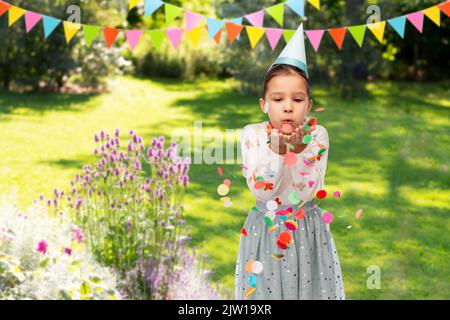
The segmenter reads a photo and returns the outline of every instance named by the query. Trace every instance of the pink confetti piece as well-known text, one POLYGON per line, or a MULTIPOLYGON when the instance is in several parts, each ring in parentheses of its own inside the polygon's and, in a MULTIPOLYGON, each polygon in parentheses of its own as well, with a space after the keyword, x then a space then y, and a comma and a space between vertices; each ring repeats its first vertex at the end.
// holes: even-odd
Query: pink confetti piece
POLYGON ((360 219, 361 216, 363 212, 363 209, 361 208, 356 211, 355 216, 356 219, 360 219))
POLYGON ((304 164, 308 166, 309 167, 313 167, 314 165, 314 164, 310 162, 305 159, 303 159, 304 164))
POLYGON ((217 169, 220 176, 223 176, 223 173, 221 167, 217 167, 219 168, 217 169))
POLYGON ((311 174, 308 172, 302 171, 301 170, 300 175, 304 176, 308 176, 311 174))
POLYGON ((223 183, 224 184, 228 186, 232 185, 231 184, 231 181, 229 179, 225 179, 223 183))
POLYGON ((333 194, 336 198, 340 198, 341 196, 341 195, 340 191, 334 191, 333 194))
POLYGON ((315 181, 311 180, 309 181, 308 182, 309 186, 311 189, 314 185, 315 181))
POLYGON ((334 216, 329 212, 327 212, 323 214, 322 218, 324 222, 328 224, 332 222, 334 220, 334 216))

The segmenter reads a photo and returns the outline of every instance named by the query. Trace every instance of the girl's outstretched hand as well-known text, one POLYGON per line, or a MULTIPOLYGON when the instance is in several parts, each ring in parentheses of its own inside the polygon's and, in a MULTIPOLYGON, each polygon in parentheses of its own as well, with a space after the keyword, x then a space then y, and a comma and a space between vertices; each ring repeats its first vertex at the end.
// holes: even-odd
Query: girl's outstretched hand
POLYGON ((285 134, 281 133, 281 139, 293 145, 294 146, 294 150, 292 151, 297 152, 295 151, 301 152, 306 146, 307 145, 303 143, 303 137, 306 135, 310 134, 316 129, 316 125, 311 126, 307 131, 303 131, 304 125, 304 123, 299 126, 293 130, 294 131, 290 134, 285 134))

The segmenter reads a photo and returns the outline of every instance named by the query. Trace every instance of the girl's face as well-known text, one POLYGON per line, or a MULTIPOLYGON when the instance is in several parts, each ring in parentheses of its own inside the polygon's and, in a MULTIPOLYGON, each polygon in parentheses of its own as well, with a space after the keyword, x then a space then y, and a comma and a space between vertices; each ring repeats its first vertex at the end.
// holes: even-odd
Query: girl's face
POLYGON ((264 112, 265 103, 269 102, 269 108, 268 115, 271 123, 276 129, 281 129, 282 124, 289 123, 295 128, 301 125, 304 119, 306 114, 310 112, 313 102, 307 95, 307 84, 305 79, 301 76, 295 73, 292 73, 288 75, 282 75, 276 76, 269 81, 267 85, 267 89, 265 97, 260 99, 259 102, 262 109, 264 112))

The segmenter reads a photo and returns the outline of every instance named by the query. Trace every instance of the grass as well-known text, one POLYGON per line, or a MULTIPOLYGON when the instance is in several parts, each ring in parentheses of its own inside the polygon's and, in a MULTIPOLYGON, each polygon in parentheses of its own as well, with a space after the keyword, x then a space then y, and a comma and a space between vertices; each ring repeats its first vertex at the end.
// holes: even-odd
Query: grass
MULTIPOLYGON (((319 122, 328 129, 330 140, 329 160, 325 182, 328 191, 340 190, 343 196, 340 200, 330 198, 323 201, 321 207, 333 213, 336 218, 331 227, 341 262, 347 299, 445 299, 450 297, 450 275, 447 264, 450 260, 449 175, 449 83, 367 83, 367 93, 348 101, 341 100, 333 89, 321 87, 315 89, 315 107, 323 106, 328 109, 319 115, 319 122), (381 289, 367 289, 368 269, 373 264, 381 269, 381 289), (361 219, 356 221, 353 214, 359 208, 365 209, 361 219)), ((233 92, 234 81, 215 81, 185 82, 156 79, 146 80, 121 76, 113 81, 111 93, 83 96, 0 93, 0 149, 3 155, 0 170, 0 193, 8 193, 14 187, 19 191, 19 206, 24 208, 41 193, 50 195, 54 187, 67 189, 70 180, 83 164, 93 162, 93 134, 101 130, 112 131, 119 127, 124 135, 133 128, 149 142, 153 136, 165 135, 169 140, 176 130, 184 130, 198 139, 202 134, 194 131, 194 121, 202 121, 203 140, 206 145, 216 142, 213 137, 224 138, 226 129, 238 129, 249 123, 265 120, 265 115, 260 112, 256 97, 240 95, 233 92)), ((193 244, 209 257, 215 279, 232 292, 234 283, 234 271, 240 231, 253 200, 241 175, 240 166, 229 154, 227 163, 193 164, 191 170, 191 183, 186 193, 185 216, 192 228, 193 244), (216 191, 223 178, 232 180, 230 195, 234 206, 227 208, 223 206, 216 191), (217 173, 217 166, 222 166, 224 178, 217 173)), ((238 144, 238 133, 232 135, 238 144)))

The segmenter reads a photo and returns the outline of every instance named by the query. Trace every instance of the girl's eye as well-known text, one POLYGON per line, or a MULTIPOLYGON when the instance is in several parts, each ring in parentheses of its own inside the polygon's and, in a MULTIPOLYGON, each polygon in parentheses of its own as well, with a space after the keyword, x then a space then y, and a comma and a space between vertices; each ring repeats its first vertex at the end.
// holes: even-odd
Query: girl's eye
POLYGON ((304 100, 301 99, 295 99, 296 102, 300 102, 304 100))
POLYGON ((282 100, 283 99, 277 98, 276 98, 273 100, 278 102, 282 100))

